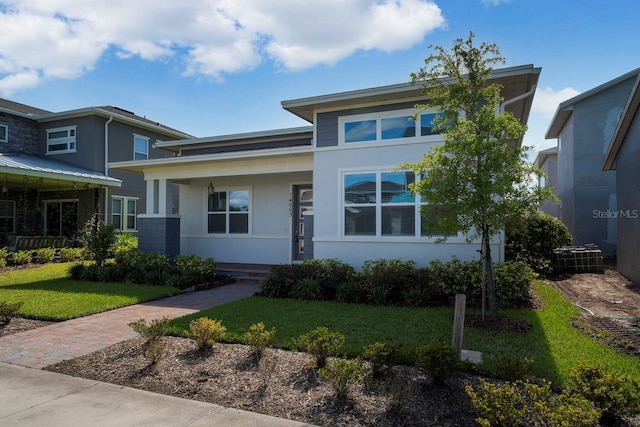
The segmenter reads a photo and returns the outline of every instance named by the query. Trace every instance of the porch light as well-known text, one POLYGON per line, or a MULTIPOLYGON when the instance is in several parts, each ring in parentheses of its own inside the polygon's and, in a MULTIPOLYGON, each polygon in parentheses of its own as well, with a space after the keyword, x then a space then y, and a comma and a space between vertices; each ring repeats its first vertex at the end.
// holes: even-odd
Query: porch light
POLYGON ((213 196, 215 193, 215 189, 213 184, 211 180, 208 186, 208 194, 209 196, 213 196))

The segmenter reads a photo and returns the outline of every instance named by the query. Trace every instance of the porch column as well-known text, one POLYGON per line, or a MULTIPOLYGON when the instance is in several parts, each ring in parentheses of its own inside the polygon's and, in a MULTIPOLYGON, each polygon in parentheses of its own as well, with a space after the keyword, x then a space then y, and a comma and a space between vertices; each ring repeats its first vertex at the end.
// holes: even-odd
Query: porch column
POLYGON ((154 213, 155 195, 155 180, 146 180, 146 213, 149 214, 154 213))
POLYGON ((154 180, 149 179, 147 183, 146 205, 147 213, 138 215, 138 246, 140 251, 148 253, 160 253, 168 256, 171 262, 180 252, 180 216, 171 214, 172 190, 173 187, 171 181, 166 179, 154 180))

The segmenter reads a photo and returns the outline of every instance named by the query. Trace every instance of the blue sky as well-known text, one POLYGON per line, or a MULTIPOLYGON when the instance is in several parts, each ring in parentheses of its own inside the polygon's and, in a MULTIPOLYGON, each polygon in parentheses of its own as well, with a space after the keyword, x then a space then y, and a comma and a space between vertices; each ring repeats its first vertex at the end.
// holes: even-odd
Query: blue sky
POLYGON ((299 126, 309 124, 280 108, 283 100, 404 82, 423 65, 430 44, 451 47, 455 38, 466 38, 471 30, 478 40, 497 43, 509 66, 532 64, 543 68, 525 142, 539 149, 555 144, 543 138, 558 103, 640 66, 639 29, 640 1, 620 0, 607 4, 588 0, 264 0, 82 0, 13 0, 0 3, 0 96, 54 112, 91 106, 114 105, 199 137, 299 126))

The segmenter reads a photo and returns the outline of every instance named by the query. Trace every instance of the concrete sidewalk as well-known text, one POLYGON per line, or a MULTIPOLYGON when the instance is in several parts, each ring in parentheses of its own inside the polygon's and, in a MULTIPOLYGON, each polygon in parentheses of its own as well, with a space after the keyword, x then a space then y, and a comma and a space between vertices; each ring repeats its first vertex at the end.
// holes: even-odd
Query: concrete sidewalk
POLYGON ((302 423, 191 400, 173 397, 121 386, 8 364, 0 362, 0 426, 40 427, 101 426, 127 427, 140 426, 168 427, 227 426, 250 427, 254 426, 275 427, 310 426, 302 423))

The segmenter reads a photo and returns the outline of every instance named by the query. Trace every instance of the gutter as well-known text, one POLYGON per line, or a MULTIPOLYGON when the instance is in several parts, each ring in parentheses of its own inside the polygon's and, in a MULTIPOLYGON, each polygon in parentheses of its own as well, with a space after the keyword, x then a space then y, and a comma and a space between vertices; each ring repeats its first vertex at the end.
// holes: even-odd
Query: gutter
POLYGON ((500 105, 500 113, 502 113, 505 111, 505 107, 510 104, 521 100, 533 95, 537 87, 537 84, 533 84, 532 88, 527 92, 505 101, 500 105))
MULTIPOLYGON (((104 172, 105 176, 109 176, 109 125, 113 120, 113 115, 110 115, 104 126, 104 136, 105 140, 104 145, 104 172)), ((109 191, 107 187, 105 187, 104 206, 104 221, 107 225, 107 213, 109 197, 109 191)))

